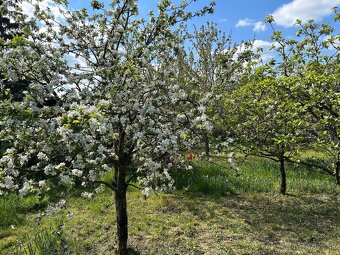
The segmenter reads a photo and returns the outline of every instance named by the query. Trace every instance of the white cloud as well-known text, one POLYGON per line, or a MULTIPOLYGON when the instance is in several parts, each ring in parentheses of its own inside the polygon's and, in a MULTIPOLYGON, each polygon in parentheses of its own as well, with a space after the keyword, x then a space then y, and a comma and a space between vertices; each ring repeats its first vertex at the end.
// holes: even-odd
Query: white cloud
POLYGON ((56 19, 56 20, 60 21, 64 19, 65 18, 62 13, 62 12, 66 10, 62 7, 64 6, 57 7, 59 6, 52 0, 44 0, 40 1, 34 0, 29 0, 31 1, 26 0, 19 3, 19 4, 22 9, 23 13, 29 17, 29 18, 33 18, 35 9, 34 5, 38 4, 40 8, 40 9, 45 10, 49 9, 56 19))
POLYGON ((237 24, 236 23, 236 27, 238 27, 251 26, 253 24, 253 20, 246 18, 247 19, 243 19, 239 20, 237 24))
POLYGON ((253 28, 252 30, 255 32, 259 32, 264 31, 266 30, 266 26, 264 22, 260 21, 255 21, 251 19, 245 18, 247 19, 242 19, 237 22, 236 27, 241 27, 252 26, 253 28))
POLYGON ((264 62, 265 62, 271 59, 275 58, 275 54, 274 50, 271 49, 272 45, 276 43, 262 40, 254 40, 253 42, 253 46, 254 50, 256 50, 260 48, 262 49, 262 52, 260 52, 261 57, 264 62))
MULTIPOLYGON (((340 48, 340 37, 336 37, 332 38, 334 39, 331 45, 330 44, 328 50, 336 50, 336 48, 340 48)), ((332 36, 330 35, 328 35, 323 38, 323 42, 325 42, 329 40, 329 38, 330 40, 332 36)))
POLYGON ((223 19, 219 19, 218 22, 223 23, 227 22, 228 20, 225 18, 221 18, 223 19))
MULTIPOLYGON (((252 48, 253 52, 258 52, 256 51, 260 48, 263 50, 260 52, 259 53, 262 60, 262 61, 266 62, 276 57, 275 52, 272 48, 273 44, 278 47, 278 43, 268 41, 260 40, 255 40, 253 41, 252 42, 252 48)), ((244 44, 244 43, 240 45, 239 44, 238 49, 235 55, 237 55, 235 57, 239 54, 250 48, 244 44)))
POLYGON ((254 25, 253 31, 257 32, 258 31, 264 31, 266 30, 266 26, 264 22, 260 21, 258 23, 257 21, 254 25))
POLYGON ((292 27, 295 23, 296 19, 300 19, 304 21, 311 19, 313 19, 317 21, 328 15, 332 13, 332 8, 340 4, 340 0, 292 0, 291 2, 280 7, 274 11, 273 15, 276 23, 285 27, 292 27))

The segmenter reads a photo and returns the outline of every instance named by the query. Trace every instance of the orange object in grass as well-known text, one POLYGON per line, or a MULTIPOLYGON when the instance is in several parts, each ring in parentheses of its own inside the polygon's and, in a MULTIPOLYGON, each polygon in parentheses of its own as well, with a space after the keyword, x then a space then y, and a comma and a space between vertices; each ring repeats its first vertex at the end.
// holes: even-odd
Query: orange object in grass
POLYGON ((187 157, 187 159, 193 160, 195 157, 196 156, 192 153, 188 153, 186 157, 187 157))

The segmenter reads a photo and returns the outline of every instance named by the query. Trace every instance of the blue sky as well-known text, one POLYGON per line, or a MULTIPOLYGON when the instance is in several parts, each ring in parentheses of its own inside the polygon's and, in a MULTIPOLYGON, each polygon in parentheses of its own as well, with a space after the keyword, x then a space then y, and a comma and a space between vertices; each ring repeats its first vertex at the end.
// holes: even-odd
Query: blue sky
MULTIPOLYGON (((331 7, 340 6, 340 0, 216 0, 216 6, 214 14, 195 19, 191 22, 198 27, 206 23, 207 21, 216 23, 219 29, 227 33, 232 32, 233 41, 238 42, 249 39, 255 39, 269 42, 270 38, 271 30, 262 22, 268 14, 273 14, 277 21, 277 28, 283 31, 284 35, 289 36, 294 34, 295 29, 293 25, 294 21, 298 18, 304 20, 312 18, 319 21, 331 23, 336 29, 336 33, 339 33, 340 25, 332 22, 333 18, 331 7)), ((146 15, 148 10, 156 8, 158 0, 138 0, 141 15, 146 15)), ((69 0, 71 8, 88 7, 90 0, 69 0)), ((194 4, 190 9, 196 9, 210 1, 207 0, 198 0, 198 3, 194 4)), ((173 3, 179 3, 181 0, 174 0, 173 3)), ((106 0, 105 3, 111 2, 106 0)))
MULTIPOLYGON (((319 22, 326 22, 335 28, 335 34, 339 34, 340 28, 339 21, 336 25, 333 20, 334 15, 331 9, 336 6, 340 7, 340 0, 215 0, 216 4, 215 13, 198 18, 193 19, 189 25, 199 27, 207 22, 213 22, 217 24, 218 29, 229 34, 231 31, 233 42, 241 43, 246 40, 254 40, 254 48, 261 47, 264 51, 262 54, 263 60, 273 58, 270 48, 272 44, 270 37, 272 31, 264 22, 265 17, 269 14, 273 15, 276 22, 275 27, 282 32, 285 38, 294 37, 297 27, 294 26, 295 20, 299 18, 303 21, 313 19, 319 22)), ((140 16, 146 16, 150 8, 155 10, 159 0, 138 0, 140 16)), ((91 0, 69 0, 69 4, 72 9, 79 9, 85 7, 91 11, 90 4, 91 0)), ((199 0, 190 7, 192 11, 198 9, 204 5, 209 3, 209 0, 199 0)), ((53 0, 43 0, 40 4, 42 8, 53 7, 53 0)), ((32 8, 27 5, 23 5, 23 11, 30 16, 33 12, 32 8)), ((182 0, 172 0, 173 3, 178 5, 182 0)), ((101 0, 108 6, 111 0, 101 0)))

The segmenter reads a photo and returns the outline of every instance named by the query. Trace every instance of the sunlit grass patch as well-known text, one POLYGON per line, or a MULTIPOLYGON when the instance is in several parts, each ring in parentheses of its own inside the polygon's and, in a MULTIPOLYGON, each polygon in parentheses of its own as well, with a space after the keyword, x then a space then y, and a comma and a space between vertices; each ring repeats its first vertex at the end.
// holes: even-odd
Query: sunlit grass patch
MULTIPOLYGON (((257 158, 252 158, 240 165, 240 170, 236 171, 229 166, 228 163, 219 161, 218 164, 214 164, 196 161, 192 170, 179 170, 174 173, 175 184, 177 189, 182 189, 194 192, 200 192, 204 194, 214 195, 237 194, 251 192, 261 192, 278 193, 280 184, 278 164, 268 160, 257 158)), ((300 166, 296 166, 292 164, 287 164, 287 187, 288 193, 296 194, 301 193, 316 193, 320 192, 332 194, 340 194, 340 189, 332 176, 300 166)))

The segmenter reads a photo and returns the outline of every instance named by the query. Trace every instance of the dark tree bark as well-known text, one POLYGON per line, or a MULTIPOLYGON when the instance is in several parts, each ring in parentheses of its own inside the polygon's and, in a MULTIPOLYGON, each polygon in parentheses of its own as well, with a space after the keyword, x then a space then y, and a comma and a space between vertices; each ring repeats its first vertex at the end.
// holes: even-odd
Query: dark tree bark
POLYGON ((340 173, 340 160, 337 160, 336 164, 335 175, 337 185, 340 185, 340 175, 339 177, 340 173))
POLYGON ((280 162, 280 178, 281 182, 280 187, 280 193, 284 195, 286 194, 286 179, 285 164, 285 160, 283 156, 281 156, 279 160, 280 162))
POLYGON ((204 137, 205 153, 206 157, 210 157, 210 149, 209 142, 209 138, 207 133, 204 133, 204 137))
POLYGON ((115 177, 117 188, 115 192, 116 214, 117 225, 118 251, 118 255, 127 255, 127 250, 128 230, 128 225, 127 206, 126 193, 127 189, 127 185, 125 180, 126 174, 126 170, 125 166, 120 164, 115 170, 115 177))

